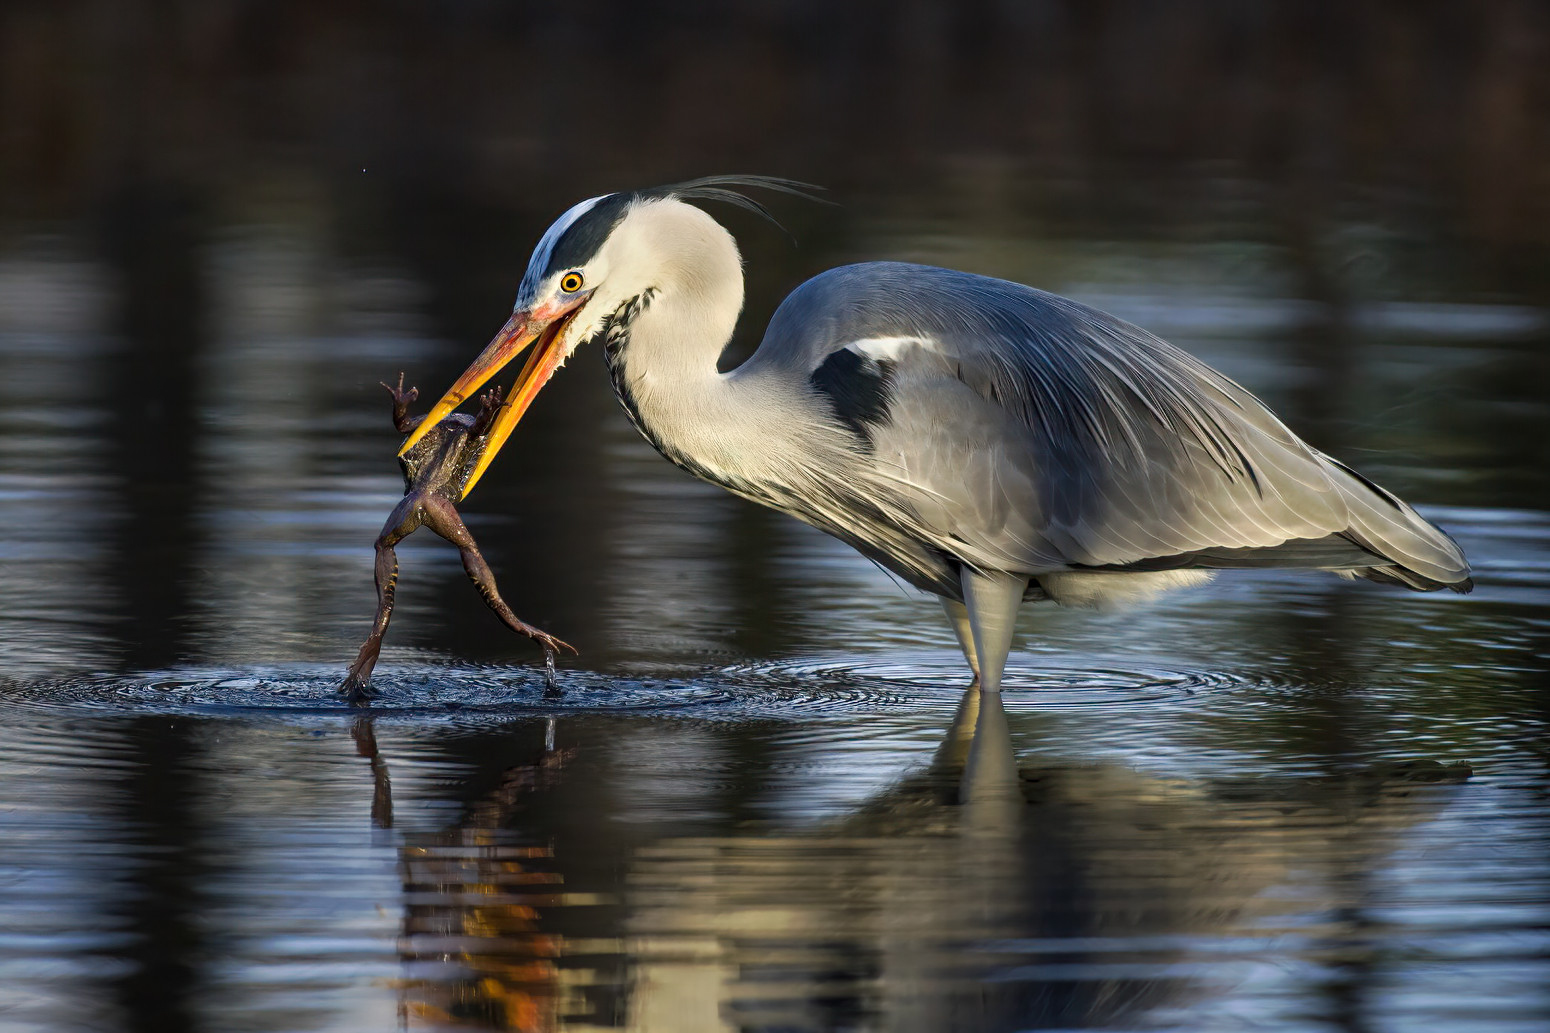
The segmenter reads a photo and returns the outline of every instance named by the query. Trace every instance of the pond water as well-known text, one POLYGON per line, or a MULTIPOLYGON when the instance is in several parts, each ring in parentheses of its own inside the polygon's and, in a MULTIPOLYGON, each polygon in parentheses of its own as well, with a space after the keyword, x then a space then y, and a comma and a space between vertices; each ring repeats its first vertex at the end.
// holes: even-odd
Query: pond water
MULTIPOLYGON (((401 368, 435 392, 471 348, 419 334, 413 291, 384 271, 325 264, 301 242, 250 226, 205 252, 218 324, 183 370, 126 370, 99 321, 101 274, 57 240, 34 240, 0 270, 9 324, 1 338, 0 527, 0 1026, 8 1030, 481 1028, 674 1030, 1531 1030, 1550 1021, 1550 777, 1544 671, 1550 612, 1550 515, 1530 503, 1541 472, 1523 465, 1521 436, 1548 433, 1545 398, 1520 398, 1513 380, 1542 373, 1547 313, 1520 305, 1387 303, 1323 324, 1298 301, 1178 273, 1223 260, 1188 248, 1118 262, 1119 246, 1066 245, 1067 289, 1170 335, 1244 381, 1454 532, 1479 572, 1472 596, 1414 595, 1302 573, 1242 573, 1119 617, 1029 607, 1005 692, 1021 794, 980 807, 958 797, 964 742, 952 725, 966 673, 938 609, 828 538, 687 478, 656 457, 615 410, 595 359, 572 363, 465 509, 516 611, 580 646, 547 691, 536 651, 490 618, 439 539, 405 543, 400 601, 369 710, 347 709, 332 694, 371 616, 370 540, 399 492, 383 380, 401 368), (167 431, 135 430, 143 412, 125 401, 181 376, 192 404, 167 431), (1339 334, 1338 379, 1308 358, 1307 342, 1339 334)), ((851 248, 1015 271, 1050 261, 1047 241, 945 239, 930 225, 857 226, 851 248)))
POLYGON ((1200 4, 1130 19, 1086 5, 965 5, 966 16, 840 14, 831 4, 609 4, 601 37, 570 8, 387 5, 371 16, 335 5, 11 5, 0 18, 0 763, 0 1031, 96 1030, 953 1031, 1047 1030, 1522 1033, 1550 1031, 1550 244, 1544 214, 1544 33, 1510 3, 1460 17, 1363 4, 1207 19, 1200 4), (373 615, 372 540, 401 492, 386 392, 399 370, 433 399, 501 324, 532 245, 558 211, 599 191, 739 168, 821 180, 843 208, 777 204, 797 243, 743 212, 717 211, 743 244, 750 287, 734 353, 747 354, 781 296, 817 270, 861 258, 918 260, 1007 277, 1079 297, 1158 332, 1240 380, 1312 442, 1400 494, 1456 536, 1476 568, 1474 594, 1416 594, 1304 572, 1238 572, 1121 615, 1026 607, 1004 694, 1015 785, 964 780, 967 670, 938 607, 822 534, 688 478, 654 454, 619 412, 598 357, 582 353, 549 386, 463 510, 516 614, 578 646, 547 687, 539 652, 488 614, 447 544, 422 533, 402 544, 399 598, 368 709, 333 695, 373 615))

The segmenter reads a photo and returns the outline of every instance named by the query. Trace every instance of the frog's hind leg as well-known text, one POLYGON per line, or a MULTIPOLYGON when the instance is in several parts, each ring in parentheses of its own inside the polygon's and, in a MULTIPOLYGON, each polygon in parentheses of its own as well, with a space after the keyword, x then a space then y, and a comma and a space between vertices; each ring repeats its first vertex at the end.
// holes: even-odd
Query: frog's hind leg
POLYGON ((424 524, 433 531, 459 548, 465 570, 487 604, 505 624, 513 630, 539 642, 545 650, 546 661, 551 662, 556 651, 562 649, 577 653, 574 647, 519 619, 501 597, 497 589, 493 574, 480 552, 476 543, 451 502, 439 497, 425 501, 424 524))
POLYGON ((353 704, 361 704, 371 697, 370 677, 378 658, 383 637, 389 623, 394 603, 398 565, 394 546, 420 526, 424 520, 424 510, 412 496, 406 496, 392 512, 376 542, 375 580, 378 604, 371 632, 361 647, 338 692, 353 704))

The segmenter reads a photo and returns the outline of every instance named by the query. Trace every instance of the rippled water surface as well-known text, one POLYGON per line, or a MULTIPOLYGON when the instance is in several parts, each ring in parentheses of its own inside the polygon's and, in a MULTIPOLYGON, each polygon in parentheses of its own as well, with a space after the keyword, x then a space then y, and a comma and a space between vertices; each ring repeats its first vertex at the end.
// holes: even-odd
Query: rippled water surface
MULTIPOLYGON (((1544 683, 1550 520, 1543 511, 1491 504, 1469 465, 1426 458, 1431 429, 1370 421, 1365 432, 1398 440, 1368 464, 1430 507, 1475 560, 1480 588, 1470 597, 1404 595, 1306 574, 1250 573, 1118 617, 1030 608, 1005 695, 1022 796, 979 808, 959 800, 964 739, 953 723, 966 674, 939 612, 830 540, 697 485, 656 458, 607 407, 599 370, 580 362, 574 408, 596 423, 587 455, 496 476, 467 509, 517 609, 582 647, 549 688, 532 650, 488 618, 442 542, 406 544, 402 596, 370 709, 351 711, 333 693, 371 610, 369 539, 395 496, 391 436, 370 379, 429 347, 372 331, 342 342, 239 333, 210 360, 183 485, 115 461, 111 412, 76 383, 90 331, 15 328, 0 350, 31 382, 11 399, 0 519, 9 530, 0 566, 0 1028, 828 1030, 1182 1029, 1523 1030, 1546 1028, 1550 895, 1544 683)), ((1538 346, 1515 338, 1417 340, 1379 330, 1361 339, 1376 377, 1460 377, 1538 346)), ((1190 344, 1274 392, 1292 368, 1271 342, 1198 335, 1190 344)), ((70 276, 70 265, 41 263, 32 275, 70 276)), ((1490 449, 1467 435, 1446 453, 1490 449)))
MULTIPOLYGON (((1533 135, 1506 116, 1434 145, 1480 174, 1467 198, 1340 187, 1318 180, 1326 149, 1276 170, 1121 146, 1155 123, 1209 151, 1213 128, 1166 118, 1172 94, 1038 80, 1039 110, 1071 95, 1103 131, 1067 133, 1030 117, 975 144, 976 84, 998 82, 997 33, 967 33, 988 49, 956 78, 931 61, 932 31, 907 47, 909 132, 844 100, 854 46, 790 131, 704 136, 724 76, 779 74, 756 50, 699 77, 638 84, 657 131, 578 132, 637 62, 552 25, 520 63, 476 48, 517 30, 477 4, 405 34, 398 59, 440 69, 382 99, 376 46, 318 16, 234 29, 226 60, 147 60, 145 77, 72 46, 105 72, 101 113, 72 136, 69 103, 4 137, 38 164, 4 159, 0 248, 0 1031, 104 1030, 961 1031, 1051 1030, 1524 1033, 1550 1030, 1550 503, 1550 304, 1538 224, 1508 204, 1526 186, 1490 163, 1492 142, 1533 135), (578 646, 549 685, 537 650, 490 618, 446 543, 420 534, 400 546, 401 589, 370 707, 350 709, 333 694, 372 617, 371 542, 401 491, 383 381, 402 370, 430 396, 443 389, 503 320, 529 248, 559 209, 600 189, 748 165, 824 180, 845 208, 779 207, 799 246, 742 212, 722 212, 748 259, 744 351, 783 294, 816 270, 862 257, 936 262, 1035 283, 1139 321, 1243 381, 1311 441, 1402 495, 1458 537, 1477 570, 1473 595, 1413 594, 1311 573, 1240 572, 1121 615, 1027 607, 1004 696, 1017 785, 981 794, 964 782, 967 672, 939 608, 822 534, 688 478, 655 455, 618 411, 597 356, 581 353, 552 384, 463 510, 515 612, 578 646), (545 61, 581 54, 604 91, 576 84, 541 133, 595 142, 584 155, 410 101, 447 76, 509 76, 525 91, 496 120, 538 110, 545 61), (133 108, 157 131, 115 165, 92 142, 133 108), (1022 158, 997 148, 1014 127, 1034 135, 1022 158), (923 100, 965 90, 958 114, 923 100)), ((220 6, 150 43, 223 54, 220 6)), ((43 55, 74 32, 40 14, 5 24, 43 55)), ((1486 99, 1519 96, 1491 79, 1441 91, 1486 99)), ((718 53, 672 34, 674 52, 718 53)), ((1511 47, 1481 66, 1508 75, 1511 47)))

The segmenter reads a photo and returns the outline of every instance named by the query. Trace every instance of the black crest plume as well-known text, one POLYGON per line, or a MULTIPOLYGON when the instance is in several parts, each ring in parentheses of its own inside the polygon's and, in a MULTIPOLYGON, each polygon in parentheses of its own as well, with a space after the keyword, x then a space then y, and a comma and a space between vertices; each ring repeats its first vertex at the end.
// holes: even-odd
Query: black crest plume
POLYGON ((789 236, 789 232, 762 203, 742 192, 742 189, 761 189, 789 195, 822 204, 834 204, 814 193, 825 189, 820 186, 786 178, 758 175, 718 175, 638 191, 636 196, 643 199, 660 199, 669 197, 723 202, 754 213, 774 224, 789 236))

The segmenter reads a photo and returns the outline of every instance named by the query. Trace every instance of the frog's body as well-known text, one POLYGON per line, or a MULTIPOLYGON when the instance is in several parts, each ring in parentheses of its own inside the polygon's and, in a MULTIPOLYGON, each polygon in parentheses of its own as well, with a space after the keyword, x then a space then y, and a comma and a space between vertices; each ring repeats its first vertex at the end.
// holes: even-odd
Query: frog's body
MULTIPOLYGON (((405 495, 428 494, 443 498, 454 505, 460 501, 465 487, 475 465, 486 449, 488 441, 481 427, 478 434, 473 431, 479 418, 456 413, 445 418, 399 460, 405 483, 405 495)), ((418 425, 424 417, 414 417, 402 422, 410 429, 418 425)))
MULTIPOLYGON (((406 492, 388 519, 376 542, 376 578, 378 605, 373 627, 339 691, 355 703, 369 697, 369 680, 380 651, 381 641, 391 616, 397 575, 395 544, 423 525, 460 548, 465 570, 489 606, 508 627, 542 643, 548 660, 558 647, 575 651, 573 647, 518 619, 497 592, 493 575, 456 509, 474 469, 488 446, 487 431, 501 403, 499 388, 482 395, 478 415, 451 414, 430 430, 400 460, 406 492)), ((425 419, 408 415, 408 405, 418 397, 417 389, 403 390, 401 374, 397 387, 387 387, 393 397, 393 422, 400 433, 409 434, 425 419)))

